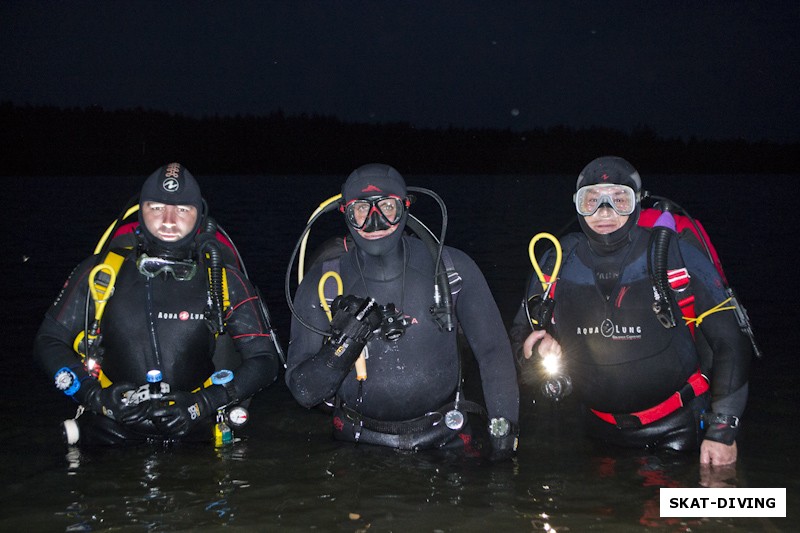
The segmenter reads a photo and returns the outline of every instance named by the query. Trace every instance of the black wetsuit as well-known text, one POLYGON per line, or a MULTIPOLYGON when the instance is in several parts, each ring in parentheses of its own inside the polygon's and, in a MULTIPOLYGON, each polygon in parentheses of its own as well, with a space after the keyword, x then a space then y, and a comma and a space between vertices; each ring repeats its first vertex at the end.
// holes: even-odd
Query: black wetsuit
MULTIPOLYGON (((174 390, 191 392, 202 385, 216 369, 213 359, 217 342, 204 316, 207 305, 209 285, 205 266, 201 263, 193 280, 181 281, 163 273, 149 280, 137 271, 134 252, 130 252, 120 268, 112 296, 106 306, 101 323, 103 356, 102 371, 114 383, 129 382, 138 386, 146 383, 147 370, 160 369, 165 382, 174 390)), ((240 357, 240 366, 233 368, 235 397, 245 399, 273 381, 278 373, 278 357, 257 307, 258 302, 252 285, 238 269, 226 266, 230 303, 226 316, 227 331, 240 357)), ((87 374, 72 346, 77 335, 84 329, 87 297, 87 277, 98 259, 92 256, 80 264, 72 273, 58 297, 46 315, 35 342, 35 358, 49 377, 64 367, 72 368, 82 380, 87 374)), ((170 435, 161 435, 151 422, 146 421, 135 427, 123 426, 104 416, 88 413, 78 418, 82 443, 112 444, 124 441, 139 441, 149 437, 169 439, 170 435)), ((206 440, 213 437, 209 424, 215 419, 211 416, 208 423, 197 428, 195 438, 206 440)), ((89 302, 89 318, 94 317, 94 301, 89 302)))
MULTIPOLYGON (((433 303, 434 267, 431 255, 420 240, 405 236, 388 253, 378 256, 368 254, 356 247, 341 257, 339 263, 344 295, 370 296, 382 305, 393 303, 411 322, 402 337, 393 342, 377 336, 368 342, 367 377, 360 392, 354 369, 339 371, 330 368, 314 357, 323 345, 323 337, 309 330, 293 318, 286 381, 295 398, 304 406, 311 407, 334 398, 365 417, 381 421, 408 421, 435 411, 454 399, 459 380, 459 357, 456 331, 443 333, 432 319, 429 309, 433 303)), ((479 364, 488 417, 505 417, 516 425, 518 418, 518 389, 514 364, 507 335, 492 295, 480 270, 468 256, 459 250, 447 248, 456 270, 463 280, 456 302, 457 320, 479 364)), ((308 322, 321 330, 328 330, 329 322, 320 304, 317 287, 323 273, 322 262, 312 266, 298 289, 294 302, 295 310, 308 322)), ((334 418, 336 438, 349 440, 353 437, 334 418)), ((389 439, 376 443, 411 448, 389 439)))
MULTIPOLYGON (((741 416, 747 397, 747 377, 751 353, 749 344, 731 311, 716 312, 706 317, 697 328, 698 344, 710 348, 699 352, 690 331, 680 316, 680 308, 674 304, 677 326, 668 330, 658 320, 653 310, 654 297, 653 284, 648 273, 647 258, 650 229, 634 228, 626 245, 602 255, 593 251, 586 236, 580 232, 563 238, 563 261, 554 293, 555 304, 552 323, 546 329, 561 343, 567 371, 572 377, 575 391, 584 405, 599 412, 624 415, 639 412, 659 404, 684 387, 689 377, 699 369, 710 378, 710 400, 714 412, 741 416)), ((633 447, 655 446, 677 449, 695 449, 702 438, 698 422, 700 412, 706 408, 708 393, 690 401, 688 405, 642 427, 630 418, 619 427, 587 412, 588 430, 602 439, 633 447)), ((712 264, 702 252, 687 242, 672 239, 669 251, 668 269, 688 268, 698 316, 726 299, 720 277, 712 264)), ((522 344, 531 331, 524 308, 520 308, 511 331, 512 344, 520 364, 534 364, 533 360, 521 361, 522 344)), ((545 273, 553 272, 554 255, 550 249, 540 262, 545 273)), ((534 276, 529 296, 542 293, 541 283, 534 276)))

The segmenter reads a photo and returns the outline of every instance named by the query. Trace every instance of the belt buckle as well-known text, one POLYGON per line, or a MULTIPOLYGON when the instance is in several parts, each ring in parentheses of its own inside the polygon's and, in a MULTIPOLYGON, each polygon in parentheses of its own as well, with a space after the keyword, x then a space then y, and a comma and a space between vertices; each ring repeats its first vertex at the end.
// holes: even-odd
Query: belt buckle
POLYGON ((618 429, 630 429, 641 428, 643 425, 640 419, 636 416, 632 414, 614 414, 615 424, 618 429))

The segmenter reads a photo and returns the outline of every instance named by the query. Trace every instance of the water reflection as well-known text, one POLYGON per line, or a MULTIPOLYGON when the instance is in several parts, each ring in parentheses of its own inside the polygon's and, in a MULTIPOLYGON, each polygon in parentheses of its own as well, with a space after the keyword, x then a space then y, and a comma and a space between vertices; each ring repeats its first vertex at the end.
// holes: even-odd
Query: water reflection
POLYGON ((699 485, 703 487, 718 488, 730 488, 739 486, 737 482, 736 473, 736 464, 716 466, 708 465, 700 465, 700 478, 699 485))
MULTIPOLYGON (((64 457, 70 500, 57 515, 68 521, 64 529, 79 531, 133 527, 157 531, 226 527, 368 531, 422 530, 427 531, 478 531, 511 528, 534 531, 618 530, 622 523, 674 532, 724 526, 735 532, 730 522, 659 518, 659 489, 663 487, 739 485, 736 468, 700 467, 694 455, 607 448, 584 438, 568 404, 538 404, 521 441, 523 446, 516 461, 490 466, 482 460, 441 453, 423 454, 331 441, 327 416, 315 411, 297 411, 294 430, 284 429, 285 421, 276 421, 228 447, 192 446, 114 450, 93 453, 70 449, 64 457)), ((269 407, 278 409, 286 398, 274 392, 269 407)), ((255 402, 254 410, 260 417, 267 404, 255 402)))
POLYGON ((244 470, 231 468, 231 464, 244 464, 248 448, 244 442, 234 445, 220 449, 184 446, 169 448, 144 446, 126 450, 93 450, 85 453, 72 446, 65 457, 72 500, 61 515, 72 521, 65 528, 70 531, 85 531, 135 525, 147 530, 182 529, 190 524, 224 526, 237 520, 236 494, 251 487, 250 479, 242 476, 244 470))

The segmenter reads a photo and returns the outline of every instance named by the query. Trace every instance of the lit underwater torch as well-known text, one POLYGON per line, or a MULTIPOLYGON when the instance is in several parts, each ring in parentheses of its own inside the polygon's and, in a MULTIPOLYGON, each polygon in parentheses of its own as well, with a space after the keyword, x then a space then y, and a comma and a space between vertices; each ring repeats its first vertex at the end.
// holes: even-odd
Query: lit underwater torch
MULTIPOLYGON (((543 293, 540 298, 537 312, 535 318, 529 315, 531 325, 534 330, 545 330, 550 323, 554 304, 554 295, 555 287, 562 260, 562 250, 558 239, 551 234, 542 232, 536 235, 530 241, 528 249, 529 257, 533 267, 542 286, 543 293), (549 276, 544 273, 539 265, 534 253, 535 245, 542 240, 548 240, 554 245, 555 261, 553 271, 549 276)), ((569 395, 572 391, 572 380, 562 369, 562 360, 560 354, 551 352, 542 354, 540 361, 542 378, 541 385, 542 396, 552 401, 557 402, 569 395)), ((538 350, 537 345, 543 342, 541 338, 533 345, 532 354, 536 354, 538 350)))
POLYGON ((572 380, 567 374, 563 372, 563 364, 560 356, 553 353, 547 353, 541 359, 542 372, 544 376, 541 386, 541 391, 544 397, 552 401, 557 402, 569 395, 572 391, 572 380))

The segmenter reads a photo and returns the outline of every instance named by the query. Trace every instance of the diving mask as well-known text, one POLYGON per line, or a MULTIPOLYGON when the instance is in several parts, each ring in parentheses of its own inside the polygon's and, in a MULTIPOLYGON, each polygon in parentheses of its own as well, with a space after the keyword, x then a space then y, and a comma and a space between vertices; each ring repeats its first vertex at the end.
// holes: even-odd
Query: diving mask
POLYGON ((197 272, 197 262, 189 260, 175 260, 158 257, 151 257, 145 254, 139 256, 136 263, 137 268, 141 274, 148 278, 153 278, 163 273, 167 273, 172 274, 175 279, 181 281, 191 280, 197 272))
POLYGON ((342 207, 342 210, 345 214, 347 221, 354 229, 359 230, 363 229, 371 218, 377 216, 379 220, 378 229, 386 229, 399 223, 407 205, 407 201, 395 196, 384 196, 352 200, 342 207))
POLYGON ((577 191, 573 197, 578 214, 585 216, 592 216, 602 205, 607 205, 613 209, 616 213, 622 216, 632 215, 641 196, 629 186, 616 184, 594 184, 582 187, 577 191))

